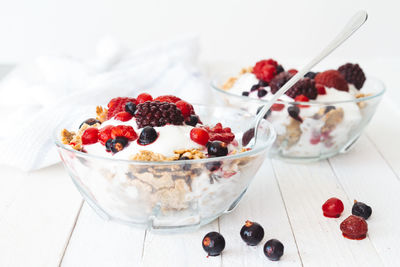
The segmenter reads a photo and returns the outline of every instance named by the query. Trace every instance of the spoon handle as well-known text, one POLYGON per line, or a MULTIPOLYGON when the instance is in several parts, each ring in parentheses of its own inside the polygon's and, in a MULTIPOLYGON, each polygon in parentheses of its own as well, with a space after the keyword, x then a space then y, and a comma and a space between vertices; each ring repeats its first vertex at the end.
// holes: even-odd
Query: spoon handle
POLYGON ((259 125, 265 115, 274 103, 287 91, 308 72, 317 64, 326 57, 338 47, 363 25, 367 19, 368 15, 366 11, 361 10, 356 13, 349 21, 338 35, 314 58, 306 65, 293 76, 290 80, 275 93, 273 98, 261 109, 256 118, 254 137, 254 142, 257 142, 257 134, 259 125))

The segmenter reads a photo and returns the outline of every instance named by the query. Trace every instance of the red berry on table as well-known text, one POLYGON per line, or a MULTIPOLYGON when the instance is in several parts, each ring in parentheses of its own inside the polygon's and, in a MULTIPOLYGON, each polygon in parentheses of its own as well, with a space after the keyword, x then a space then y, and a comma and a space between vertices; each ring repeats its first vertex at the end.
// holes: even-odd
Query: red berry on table
POLYGON ((319 96, 320 95, 324 95, 326 94, 326 90, 324 86, 320 84, 316 84, 315 86, 317 90, 319 96))
POLYGON ((280 110, 284 109, 285 105, 280 103, 276 103, 272 105, 271 108, 272 111, 282 111, 280 110))
POLYGON ((98 137, 101 144, 105 145, 105 143, 111 138, 111 131, 113 127, 112 125, 109 125, 104 127, 100 129, 99 130, 98 137))
POLYGON ((114 126, 111 130, 111 137, 113 138, 120 137, 124 137, 128 139, 129 141, 133 141, 137 139, 137 135, 133 128, 134 127, 123 125, 117 125, 119 126, 114 126))
POLYGON ((136 100, 135 98, 123 97, 116 97, 118 98, 114 98, 108 103, 107 107, 108 107, 107 115, 107 119, 110 119, 120 112, 125 111, 125 107, 126 103, 131 102, 135 104, 136 104, 136 100))
POLYGON ((201 145, 205 146, 209 140, 209 135, 207 131, 205 129, 201 128, 193 128, 190 133, 190 138, 195 142, 201 145))
POLYGON ((141 93, 143 94, 139 94, 137 97, 137 104, 139 104, 143 103, 147 101, 152 101, 153 99, 153 98, 150 94, 146 93, 141 93))
POLYGON ((84 145, 97 143, 98 141, 98 134, 99 130, 97 128, 91 127, 89 128, 87 128, 83 133, 81 138, 82 140, 82 144, 84 145))
POLYGON ((184 118, 188 118, 194 111, 193 106, 187 102, 182 100, 180 100, 175 103, 178 109, 180 109, 184 118))
POLYGON ((295 69, 289 69, 288 72, 293 75, 297 74, 298 71, 295 69))
POLYGON ((365 238, 368 231, 368 225, 364 218, 358 216, 352 215, 351 214, 348 218, 343 221, 340 225, 340 229, 342 232, 343 236, 349 239, 357 240, 361 240, 365 238))
POLYGON ((180 98, 172 95, 162 95, 164 96, 160 96, 154 99, 154 101, 165 102, 171 103, 175 103, 179 101, 180 100, 181 100, 180 98))
POLYGON ((339 218, 344 209, 344 207, 343 202, 339 199, 334 197, 329 199, 322 205, 323 215, 326 217, 333 218, 339 218))
POLYGON ((327 87, 332 87, 338 90, 343 91, 349 91, 348 83, 347 82, 340 72, 336 70, 328 70, 323 72, 319 73, 315 76, 315 83, 317 83, 323 85, 327 87))
POLYGON ((116 120, 123 121, 123 122, 131 120, 133 117, 133 115, 131 113, 124 111, 117 113, 114 118, 116 120))

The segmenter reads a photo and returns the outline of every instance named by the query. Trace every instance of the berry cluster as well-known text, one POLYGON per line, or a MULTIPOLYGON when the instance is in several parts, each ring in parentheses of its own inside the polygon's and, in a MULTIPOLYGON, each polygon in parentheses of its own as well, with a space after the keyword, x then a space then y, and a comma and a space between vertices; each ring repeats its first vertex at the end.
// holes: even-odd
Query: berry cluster
MULTIPOLYGON (((247 245, 252 246, 256 246, 263 240, 264 236, 264 230, 262 226, 258 223, 247 220, 243 226, 240 231, 240 235, 242 239, 247 245)), ((210 232, 205 235, 202 241, 202 245, 203 249, 207 252, 208 256, 217 256, 221 254, 225 247, 225 239, 220 233, 216 232, 210 232)), ((270 239, 265 243, 263 247, 263 251, 265 255, 269 260, 274 261, 278 261, 284 253, 284 246, 279 240, 275 239, 270 239)))
POLYGON ((138 127, 142 128, 146 126, 158 127, 163 126, 167 124, 178 125, 182 125, 184 120, 181 110, 174 103, 154 101, 153 102, 147 101, 136 106, 135 116, 138 127))
MULTIPOLYGON (((360 240, 365 238, 368 231, 368 226, 366 220, 371 216, 372 212, 372 208, 364 203, 355 201, 352 208, 352 215, 345 219, 340 225, 340 229, 344 237, 355 240, 360 240)), ((331 218, 339 218, 344 209, 343 201, 337 198, 330 198, 323 204, 322 208, 324 216, 331 218)))

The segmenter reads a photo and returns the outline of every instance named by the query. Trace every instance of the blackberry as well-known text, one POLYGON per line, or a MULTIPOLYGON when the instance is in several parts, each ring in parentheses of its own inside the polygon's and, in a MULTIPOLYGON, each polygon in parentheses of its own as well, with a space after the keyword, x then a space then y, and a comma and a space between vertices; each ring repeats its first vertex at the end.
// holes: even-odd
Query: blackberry
POLYGON ((360 202, 354 201, 354 204, 352 208, 352 214, 358 216, 362 217, 366 220, 371 216, 372 212, 372 208, 364 203, 362 202, 360 202))
POLYGON ((315 81, 309 78, 303 78, 291 87, 285 94, 294 99, 294 98, 299 95, 303 95, 310 99, 316 99, 318 95, 318 92, 315 86, 315 81))
POLYGON ((147 145, 152 143, 158 138, 158 134, 154 128, 150 126, 145 126, 142 131, 139 137, 138 142, 141 145, 147 145))
POLYGON ((155 101, 153 102, 148 101, 137 105, 135 113, 136 123, 137 121, 138 128, 142 128, 146 126, 158 127, 163 126, 167 124, 178 125, 182 125, 184 120, 181 110, 177 108, 177 106, 173 103, 155 101))
POLYGON ((282 72, 274 77, 271 81, 269 85, 270 85, 271 91, 274 94, 290 79, 293 75, 288 72, 282 72))
POLYGON ((276 68, 276 73, 278 74, 282 72, 284 72, 284 67, 283 69, 282 65, 278 65, 276 68))
POLYGON ((313 72, 309 71, 311 72, 306 73, 304 77, 311 78, 309 79, 314 79, 315 77, 318 73, 317 72, 313 72))
POLYGON ((339 67, 338 70, 340 72, 347 82, 353 84, 358 90, 361 89, 366 79, 365 75, 363 71, 358 64, 347 63, 339 67))
POLYGON ((93 125, 97 123, 101 124, 102 123, 98 120, 94 118, 90 118, 84 121, 80 124, 79 128, 81 128, 84 124, 93 125))
POLYGON ((218 157, 222 156, 226 156, 228 153, 228 151, 227 144, 223 142, 219 141, 212 141, 207 144, 207 150, 209 155, 218 157))
POLYGON ((125 105, 125 111, 131 114, 131 115, 135 115, 134 114, 136 110, 136 105, 132 102, 127 102, 125 105))
POLYGON ((245 91, 243 91, 242 94, 242 96, 249 96, 249 92, 245 91))
POLYGON ((199 121, 199 117, 196 115, 190 115, 190 116, 185 122, 185 124, 195 127, 199 121))
POLYGON ((257 96, 260 98, 264 97, 267 93, 268 92, 264 89, 260 89, 257 93, 257 96))

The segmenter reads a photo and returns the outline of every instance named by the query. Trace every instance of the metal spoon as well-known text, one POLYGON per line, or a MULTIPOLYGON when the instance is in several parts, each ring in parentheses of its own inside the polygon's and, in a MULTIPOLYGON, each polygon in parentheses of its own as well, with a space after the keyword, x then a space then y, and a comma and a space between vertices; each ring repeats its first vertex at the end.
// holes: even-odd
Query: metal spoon
POLYGON ((366 11, 361 10, 356 13, 349 21, 342 30, 321 52, 299 71, 274 94, 274 97, 266 104, 263 107, 259 112, 255 119, 254 142, 254 147, 257 140, 258 129, 261 122, 264 117, 273 104, 287 91, 318 63, 332 52, 338 47, 354 33, 364 24, 368 17, 368 15, 366 11))

